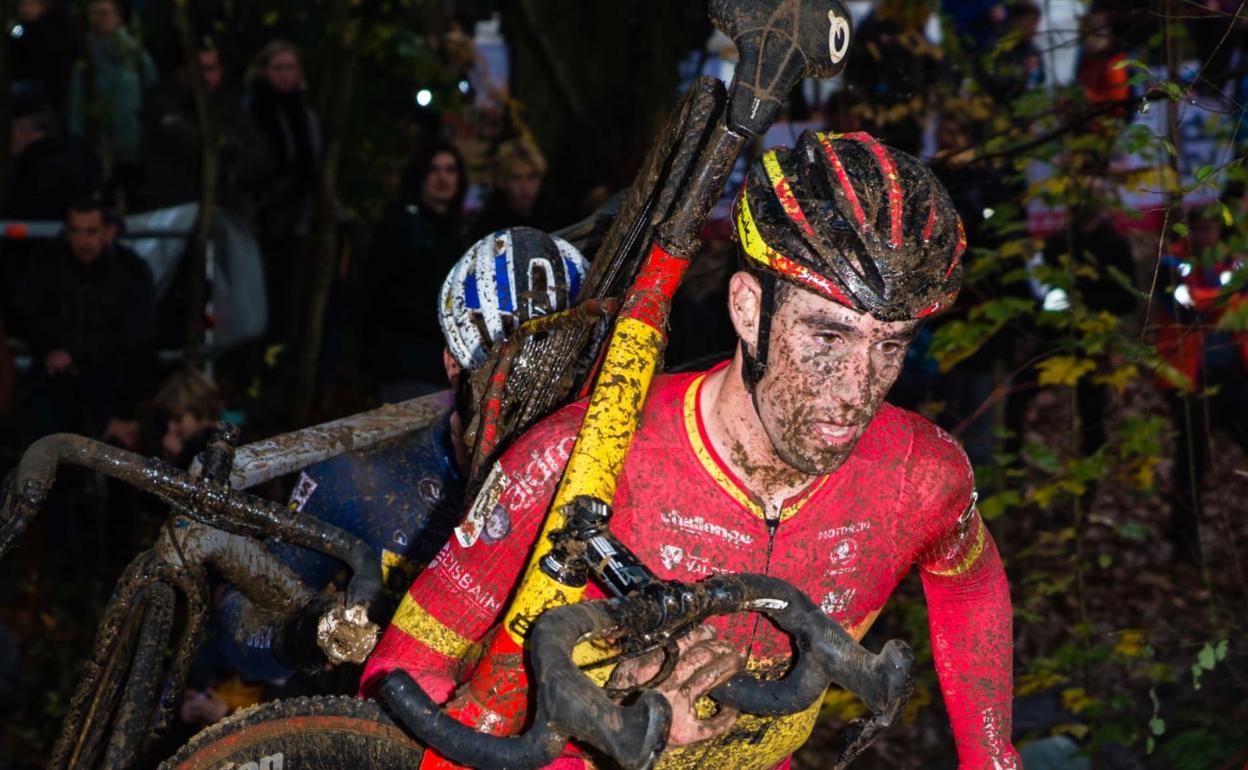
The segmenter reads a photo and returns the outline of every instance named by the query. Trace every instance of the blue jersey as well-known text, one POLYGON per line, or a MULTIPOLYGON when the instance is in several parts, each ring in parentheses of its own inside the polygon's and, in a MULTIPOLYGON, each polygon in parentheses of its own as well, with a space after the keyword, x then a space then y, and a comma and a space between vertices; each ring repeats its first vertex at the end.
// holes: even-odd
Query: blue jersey
MULTIPOLYGON (((339 456, 302 470, 291 496, 290 507, 342 529, 362 539, 380 555, 386 587, 396 604, 416 576, 445 543, 461 516, 464 486, 451 443, 448 408, 425 426, 379 446, 339 456)), ((216 627, 218 648, 225 661, 249 680, 283 679, 292 673, 273 659, 270 649, 282 619, 273 614, 268 623, 257 622, 260 613, 231 585, 217 604, 216 627)), ((329 556, 274 540, 266 546, 317 593, 347 568, 329 556)))

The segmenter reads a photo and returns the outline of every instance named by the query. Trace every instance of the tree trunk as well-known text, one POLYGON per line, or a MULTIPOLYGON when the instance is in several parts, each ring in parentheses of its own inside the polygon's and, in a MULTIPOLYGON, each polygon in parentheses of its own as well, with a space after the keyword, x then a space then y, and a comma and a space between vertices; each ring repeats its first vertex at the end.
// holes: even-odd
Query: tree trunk
POLYGON ((211 235, 212 215, 216 194, 219 160, 219 135, 199 61, 199 49, 191 23, 188 0, 175 0, 175 20, 186 59, 187 74, 196 109, 201 139, 201 181, 198 212, 186 255, 186 268, 189 272, 188 310, 185 346, 185 364, 198 369, 203 367, 206 352, 204 344, 205 318, 204 308, 208 289, 205 272, 208 241, 211 235))
POLYGON ((317 373, 323 339, 325 314, 337 267, 338 223, 336 192, 339 164, 344 140, 357 60, 354 43, 359 32, 360 20, 349 20, 350 0, 335 0, 330 8, 329 25, 333 31, 331 52, 325 70, 328 81, 325 114, 328 118, 324 158, 316 205, 313 272, 304 334, 298 365, 294 404, 294 425, 305 425, 312 410, 316 390, 317 373))

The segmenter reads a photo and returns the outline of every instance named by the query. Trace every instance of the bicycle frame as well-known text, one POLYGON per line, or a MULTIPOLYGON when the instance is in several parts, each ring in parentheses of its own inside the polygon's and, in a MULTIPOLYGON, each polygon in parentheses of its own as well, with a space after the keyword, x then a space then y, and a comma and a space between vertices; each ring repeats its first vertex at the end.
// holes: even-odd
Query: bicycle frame
MULTIPOLYGON (((580 601, 585 586, 565 585, 539 567, 552 550, 550 534, 565 527, 572 501, 584 497, 610 505, 666 341, 665 332, 671 299, 700 243, 698 233, 749 137, 761 135, 774 119, 783 98, 801 77, 836 75, 845 52, 834 47, 834 32, 840 24, 848 48, 848 12, 838 0, 713 0, 710 10, 714 23, 733 38, 741 55, 729 102, 720 109, 688 175, 688 181, 673 211, 656 229, 643 266, 623 300, 581 428, 530 559, 499 629, 491 634, 480 665, 466 686, 479 706, 448 710, 448 714, 481 731, 503 736, 519 730, 528 710, 526 672, 505 661, 522 661, 527 633, 541 612, 580 601), (778 42, 766 36, 773 30, 786 30, 791 37, 778 42), (833 25, 822 40, 818 34, 828 23, 833 25)), ((457 766, 430 749, 422 762, 421 768, 451 768, 457 766)))
POLYGON ((381 586, 375 553, 335 528, 296 515, 279 504, 252 498, 253 511, 246 510, 249 501, 237 491, 343 453, 364 449, 402 435, 448 408, 446 396, 435 394, 286 434, 238 448, 217 446, 196 459, 190 474, 84 437, 64 434, 46 437, 29 447, 11 480, 0 511, 0 558, 40 509, 62 463, 89 468, 160 496, 174 507, 151 549, 138 555, 121 576, 96 633, 92 655, 78 684, 49 763, 54 768, 79 766, 86 742, 100 739, 83 733, 84 720, 94 719, 96 693, 108 675, 122 630, 138 607, 139 595, 158 584, 169 585, 184 597, 187 618, 161 680, 167 683, 156 712, 119 715, 106 740, 126 743, 135 751, 149 735, 167 724, 209 613, 205 567, 212 566, 235 584, 249 601, 263 609, 289 615, 313 598, 312 592, 265 548, 258 536, 284 534, 296 542, 348 562, 366 579, 349 594, 371 607, 381 586))

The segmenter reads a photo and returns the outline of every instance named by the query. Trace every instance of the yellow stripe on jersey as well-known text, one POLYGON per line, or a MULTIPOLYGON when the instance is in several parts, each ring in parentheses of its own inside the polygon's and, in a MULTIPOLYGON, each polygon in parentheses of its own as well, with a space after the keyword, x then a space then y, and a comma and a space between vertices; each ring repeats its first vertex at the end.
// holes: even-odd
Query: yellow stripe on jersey
POLYGON ((457 659, 463 659, 474 649, 475 643, 445 625, 413 600, 409 594, 405 594, 398 609, 392 619, 392 625, 396 626, 406 634, 438 653, 457 659))
MULTIPOLYGON (((726 472, 712 454, 710 449, 703 440, 698 425, 698 400, 701 387, 706 375, 704 374, 694 379, 686 391, 683 402, 683 417, 689 441, 695 455, 703 467, 716 483, 741 506, 760 519, 767 518, 764 509, 730 476, 726 472)), ((826 475, 816 479, 798 499, 782 508, 779 520, 784 521, 797 514, 808 501, 820 490, 830 477, 826 475)))
POLYGON ((977 515, 975 519, 976 529, 975 540, 965 557, 953 567, 946 569, 939 570, 924 568, 928 574, 941 577, 955 577, 966 573, 973 567, 983 553, 986 542, 986 529, 981 519, 977 515))

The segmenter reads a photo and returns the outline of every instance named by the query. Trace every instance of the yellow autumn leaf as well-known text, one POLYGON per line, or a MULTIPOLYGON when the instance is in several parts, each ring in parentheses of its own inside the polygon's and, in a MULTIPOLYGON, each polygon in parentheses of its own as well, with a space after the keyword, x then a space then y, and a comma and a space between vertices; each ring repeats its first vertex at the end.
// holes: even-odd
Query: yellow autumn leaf
POLYGON ((1143 463, 1137 470, 1135 474, 1135 481, 1138 490, 1149 490, 1153 488, 1155 484, 1155 462, 1143 463))
POLYGON ((1085 317, 1078 321, 1077 328, 1086 334, 1091 335, 1107 334, 1113 332, 1120 326, 1121 322, 1119 318, 1102 310, 1098 314, 1085 317))
POLYGON ((1109 374, 1103 375, 1098 375, 1093 378, 1093 382, 1097 384, 1107 385, 1114 389, 1115 392, 1122 393, 1130 382, 1138 377, 1140 373, 1137 367, 1133 365, 1127 365, 1109 374))
POLYGON ((931 703, 933 699, 932 693, 929 687, 921 683, 916 683, 915 689, 907 705, 903 714, 903 724, 908 725, 914 725, 920 710, 931 703))
POLYGON ((1114 652, 1124 657, 1132 658, 1138 657, 1142 654, 1144 646, 1144 635, 1142 631, 1137 629, 1128 629, 1122 633, 1114 647, 1114 652))
POLYGON ((1069 688, 1062 691, 1062 697, 1063 707, 1074 714, 1078 714, 1094 703, 1094 699, 1087 694, 1084 688, 1079 687, 1077 688, 1069 688))
POLYGON ((1051 730, 1052 735, 1068 735, 1077 740, 1083 739, 1089 733, 1089 728, 1087 725, 1078 723, 1065 723, 1054 726, 1051 730))
POLYGON ((1041 386, 1048 385, 1059 385, 1072 386, 1076 385, 1080 378, 1095 369, 1095 364, 1092 360, 1082 359, 1071 356, 1055 356, 1039 362, 1036 367, 1040 370, 1038 382, 1041 386))
POLYGON ((1066 682, 1068 678, 1054 672, 1025 673, 1015 678, 1015 696, 1022 697, 1044 691, 1066 682))
POLYGON ((285 345, 280 343, 267 346, 264 352, 263 357, 264 362, 267 367, 272 368, 276 367, 279 358, 285 349, 285 345))
POLYGON ((999 256, 1003 258, 1016 257, 1025 257, 1029 258, 1037 251, 1038 247, 1036 240, 1028 238, 1011 240, 1005 243, 998 249, 999 256))
POLYGON ((868 708, 864 702, 851 692, 834 687, 829 689, 826 693, 823 700, 823 711, 834 715, 838 720, 846 722, 856 719, 866 714, 868 708))

